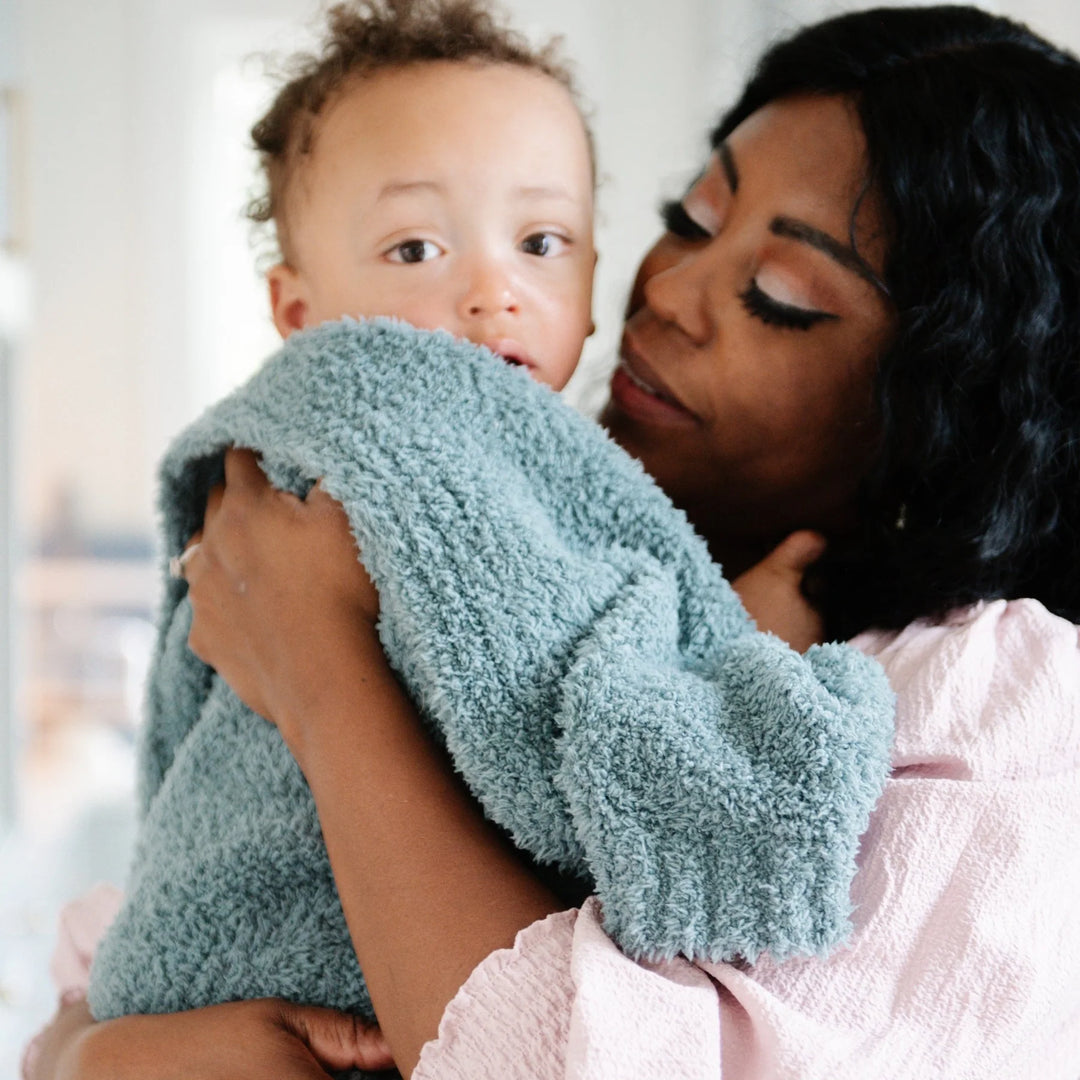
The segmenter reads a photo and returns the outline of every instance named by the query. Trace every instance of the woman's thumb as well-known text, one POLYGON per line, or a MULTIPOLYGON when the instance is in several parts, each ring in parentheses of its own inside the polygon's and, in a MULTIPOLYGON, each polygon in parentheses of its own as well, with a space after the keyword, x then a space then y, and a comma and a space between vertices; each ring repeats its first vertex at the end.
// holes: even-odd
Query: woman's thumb
POLYGON ((286 1004, 282 1008, 282 1024, 306 1043, 312 1054, 324 1067, 334 1070, 342 1070, 352 1067, 376 1071, 391 1068, 394 1064, 394 1058, 380 1028, 375 1024, 367 1024, 360 1017, 324 1008, 286 1004))

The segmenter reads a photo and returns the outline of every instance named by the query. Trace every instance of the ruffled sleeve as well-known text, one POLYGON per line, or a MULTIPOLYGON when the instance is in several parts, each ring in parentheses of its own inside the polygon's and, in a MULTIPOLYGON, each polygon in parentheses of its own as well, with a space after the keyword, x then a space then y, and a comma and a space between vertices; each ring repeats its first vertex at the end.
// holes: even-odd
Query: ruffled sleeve
POLYGON ((656 1080, 704 1080, 720 1075, 720 1022, 717 992, 709 976, 682 958, 655 964, 629 961, 602 930, 598 901, 590 898, 580 911, 557 913, 520 932, 513 949, 497 951, 479 965, 445 1012, 437 1039, 425 1046, 413 1080, 439 1080, 528 1077, 532 1080, 656 1080))
POLYGON ((448 1009, 438 1038, 424 1049, 417 1080, 503 1078, 720 1077, 724 1080, 973 1080, 994 1076, 1073 1080, 1080 1074, 1080 926, 1074 910, 1080 879, 1074 839, 1080 830, 1080 646, 1077 629, 1032 601, 998 602, 969 608, 939 625, 914 625, 901 633, 864 635, 856 644, 882 662, 899 698, 892 774, 862 842, 851 893, 856 931, 850 944, 826 958, 692 964, 681 957, 660 965, 632 961, 605 936, 595 898, 578 913, 556 915, 523 931, 514 949, 494 954, 481 964, 448 1009))

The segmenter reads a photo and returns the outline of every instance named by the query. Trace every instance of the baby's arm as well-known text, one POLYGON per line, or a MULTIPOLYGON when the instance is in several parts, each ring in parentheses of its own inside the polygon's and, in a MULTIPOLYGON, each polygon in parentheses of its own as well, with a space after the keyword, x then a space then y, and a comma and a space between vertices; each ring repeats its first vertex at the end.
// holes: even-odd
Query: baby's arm
POLYGON ((761 561, 735 579, 731 584, 760 631, 773 633, 800 653, 824 639, 824 627, 821 615, 809 602, 800 588, 806 569, 821 556, 825 547, 824 537, 806 529, 790 535, 761 561))

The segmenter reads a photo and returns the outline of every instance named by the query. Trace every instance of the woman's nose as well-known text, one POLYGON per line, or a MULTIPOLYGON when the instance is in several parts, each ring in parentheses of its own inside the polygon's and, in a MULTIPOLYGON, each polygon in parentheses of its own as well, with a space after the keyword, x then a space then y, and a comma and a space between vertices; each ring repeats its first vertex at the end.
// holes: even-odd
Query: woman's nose
POLYGON ((511 279, 503 267, 493 260, 486 260, 473 266, 469 274, 467 288, 462 296, 461 315, 472 319, 487 317, 501 313, 517 313, 519 306, 519 300, 511 279))
POLYGON ((709 285, 711 275, 706 251, 685 252, 681 257, 648 277, 641 285, 645 303, 659 318, 677 327, 697 346, 707 344, 713 332, 715 323, 713 317, 709 285))

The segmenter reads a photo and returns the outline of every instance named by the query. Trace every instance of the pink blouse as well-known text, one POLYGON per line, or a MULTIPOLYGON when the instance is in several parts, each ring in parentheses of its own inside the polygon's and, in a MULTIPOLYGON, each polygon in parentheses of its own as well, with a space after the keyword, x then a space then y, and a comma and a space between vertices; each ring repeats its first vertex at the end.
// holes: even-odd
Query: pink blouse
MULTIPOLYGON (((848 945, 826 958, 772 963, 632 962, 605 935, 598 901, 547 918, 521 931, 513 948, 494 952, 478 966, 447 1008, 437 1038, 425 1046, 413 1080, 617 1080, 717 1080, 856 1080, 898 1078, 946 1080, 1077 1080, 1080 1071, 1080 862, 1075 853, 1080 827, 1080 640, 1077 628, 1027 600, 981 604, 956 614, 944 625, 914 624, 901 632, 864 634, 854 643, 882 662, 899 697, 893 771, 864 838, 854 887, 855 931, 848 945)), ((53 970, 62 992, 85 989, 92 947, 117 907, 117 894, 99 893, 68 909, 53 970)))

